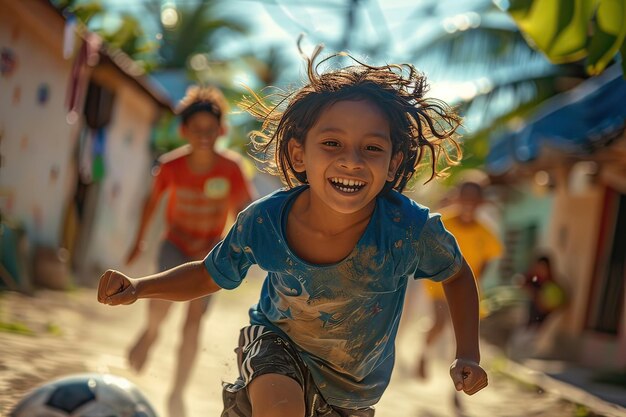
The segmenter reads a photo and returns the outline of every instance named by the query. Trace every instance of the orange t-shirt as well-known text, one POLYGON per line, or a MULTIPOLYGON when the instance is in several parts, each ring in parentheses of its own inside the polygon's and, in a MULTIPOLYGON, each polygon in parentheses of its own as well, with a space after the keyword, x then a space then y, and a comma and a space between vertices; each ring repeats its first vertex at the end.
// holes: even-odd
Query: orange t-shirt
POLYGON ((169 191, 166 212, 166 238, 180 248, 188 257, 200 259, 206 255, 221 238, 229 213, 240 209, 251 200, 251 190, 238 161, 231 153, 217 153, 214 165, 210 170, 200 173, 191 171, 188 164, 188 151, 176 150, 165 155, 160 159, 161 163, 155 174, 153 193, 157 197, 169 191))

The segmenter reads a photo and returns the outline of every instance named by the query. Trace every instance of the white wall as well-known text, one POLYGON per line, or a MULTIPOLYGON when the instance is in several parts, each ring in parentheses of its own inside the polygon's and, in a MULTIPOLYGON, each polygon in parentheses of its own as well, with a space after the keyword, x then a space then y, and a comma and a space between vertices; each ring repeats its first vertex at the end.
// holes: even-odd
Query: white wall
POLYGON ((565 325, 564 331, 570 334, 579 334, 584 326, 589 295, 591 279, 593 272, 598 236, 598 231, 602 207, 602 190, 598 187, 591 187, 587 192, 579 194, 572 194, 563 188, 559 188, 555 195, 553 212, 549 236, 550 246, 555 254, 558 254, 556 267, 570 298, 567 312, 568 318, 564 321, 565 325))
POLYGON ((100 191, 98 209, 95 215, 87 257, 87 262, 93 268, 99 269, 103 268, 121 267, 135 234, 146 194, 151 182, 150 170, 152 162, 149 144, 153 123, 157 117, 158 108, 146 95, 135 86, 128 82, 117 89, 112 117, 107 133, 105 157, 106 175, 100 191))
POLYGON ((66 202, 73 189, 74 177, 69 165, 76 138, 77 125, 69 125, 66 121, 65 97, 72 62, 62 59, 62 39, 57 38, 58 43, 51 43, 40 31, 31 30, 30 23, 22 20, 20 15, 11 11, 4 2, 0 0, 0 7, 4 10, 0 15, 0 48, 9 48, 16 55, 17 63, 14 73, 9 76, 0 76, 0 130, 2 137, 0 148, 2 163, 0 170, 0 210, 6 215, 23 222, 32 244, 57 245, 60 238, 66 202), (37 102, 37 89, 44 84, 49 88, 49 99, 43 106, 37 102))

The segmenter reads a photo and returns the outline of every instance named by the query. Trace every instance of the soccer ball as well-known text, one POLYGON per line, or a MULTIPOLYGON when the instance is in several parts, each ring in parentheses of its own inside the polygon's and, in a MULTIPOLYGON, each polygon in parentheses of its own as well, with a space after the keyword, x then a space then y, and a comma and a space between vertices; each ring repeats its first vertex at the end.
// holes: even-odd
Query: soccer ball
POLYGON ((30 392, 15 406, 9 417, 156 417, 156 413, 144 396, 134 384, 124 378, 108 374, 75 374, 43 384, 30 392))

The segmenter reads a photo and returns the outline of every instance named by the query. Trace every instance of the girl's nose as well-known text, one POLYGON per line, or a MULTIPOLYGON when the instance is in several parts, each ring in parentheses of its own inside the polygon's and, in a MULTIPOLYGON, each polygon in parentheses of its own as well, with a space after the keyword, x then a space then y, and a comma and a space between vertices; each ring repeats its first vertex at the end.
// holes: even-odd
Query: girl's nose
POLYGON ((347 169, 360 169, 363 165, 363 161, 361 153, 358 149, 346 149, 341 156, 339 160, 340 166, 347 169))

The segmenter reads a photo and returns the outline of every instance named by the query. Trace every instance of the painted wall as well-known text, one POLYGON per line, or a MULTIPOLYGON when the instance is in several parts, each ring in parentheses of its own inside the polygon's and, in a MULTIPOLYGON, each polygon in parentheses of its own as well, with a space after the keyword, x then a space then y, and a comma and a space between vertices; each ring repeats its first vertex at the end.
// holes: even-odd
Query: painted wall
POLYGON ((548 237, 549 245, 557 255, 555 264, 569 297, 569 305, 567 309, 567 316, 563 322, 562 330, 570 334, 579 334, 584 325, 592 275, 594 266, 598 235, 603 199, 601 187, 594 187, 583 193, 573 194, 562 188, 558 190, 555 196, 554 213, 551 219, 551 225, 548 237))
MULTIPOLYGON (((622 163, 613 165, 604 170, 604 181, 614 189, 623 194, 626 194, 626 151, 626 132, 619 143, 623 152, 622 163)), ((619 369, 626 369, 626 308, 622 308, 621 326, 616 344, 616 353, 617 361, 613 365, 619 369)), ((623 296, 623 301, 622 305, 626 307, 626 288, 625 286, 623 296)), ((592 357, 594 352, 591 348, 589 352, 592 357)), ((626 276, 624 278, 626 281, 626 276)))
POLYGON ((150 173, 153 160, 150 150, 150 142, 152 127, 159 114, 159 110, 155 103, 149 99, 147 95, 129 81, 124 81, 109 74, 100 72, 93 75, 95 80, 109 87, 114 87, 116 94, 111 122, 106 131, 105 165, 106 173, 101 187, 87 254, 88 269, 120 267, 134 238, 146 194, 152 182, 150 173))
POLYGON ((562 283, 568 295, 568 304, 559 323, 557 332, 568 341, 567 348, 561 347, 564 352, 569 352, 571 358, 576 358, 585 365, 597 368, 613 368, 626 366, 626 320, 624 310, 621 327, 617 336, 599 333, 586 329, 589 298, 592 291, 591 285, 594 281, 594 272, 604 201, 604 185, 590 183, 585 186, 572 186, 574 176, 570 173, 555 192, 554 209, 548 234, 548 245, 556 255, 555 262, 562 283))
POLYGON ((32 243, 56 246, 59 242, 65 207, 74 183, 73 173, 69 164, 77 135, 77 125, 71 125, 66 122, 65 99, 71 66, 71 62, 62 57, 62 24, 54 20, 54 16, 46 16, 44 11, 34 6, 33 13, 41 12, 40 18, 47 19, 47 26, 37 27, 32 20, 28 20, 24 8, 25 4, 8 0, 0 0, 0 49, 4 55, 12 55, 15 61, 14 69, 0 74, 0 123, 2 164, 0 168, 0 209, 4 214, 22 222, 32 243), (44 94, 48 99, 42 101, 44 94))
MULTIPOLYGON (((580 354, 579 359, 583 364, 600 369, 616 369, 626 367, 626 309, 622 309, 621 327, 616 336, 593 331, 585 328, 587 317, 587 305, 592 289, 596 248, 598 244, 598 230, 600 226, 601 210, 603 202, 601 188, 597 186, 586 201, 581 200, 575 201, 571 200, 562 202, 569 205, 581 205, 574 209, 569 211, 569 227, 574 233, 568 244, 564 268, 568 270, 571 277, 569 282, 572 288, 571 306, 568 310, 568 318, 564 321, 563 330, 580 338, 580 354), (589 216, 590 220, 581 220, 581 216, 589 216)), ((626 302, 626 291, 622 296, 622 302, 626 302)))
MULTIPOLYGON (((2 213, 24 223, 31 246, 42 245, 56 247, 62 245, 66 216, 75 192, 77 162, 75 152, 85 122, 82 116, 71 125, 66 118, 66 96, 73 60, 63 58, 63 43, 64 21, 58 13, 43 1, 35 0, 14 1, 0 0, 0 49, 3 54, 3 71, 0 77, 0 154, 2 158, 0 169, 0 209, 2 213), (39 100, 42 92, 47 92, 47 100, 39 100), (9 65, 12 59, 15 63, 14 69, 9 65)), ((79 255, 78 282, 92 283, 95 278, 81 275, 101 265, 108 267, 119 266, 127 251, 137 226, 144 198, 150 186, 152 157, 150 147, 151 130, 162 109, 155 100, 130 77, 108 62, 103 61, 89 71, 91 80, 113 92, 115 96, 111 121, 106 128, 107 138, 105 150, 105 176, 96 188, 96 206, 87 225, 81 223, 78 236, 86 235, 88 239, 77 239, 79 255)))

